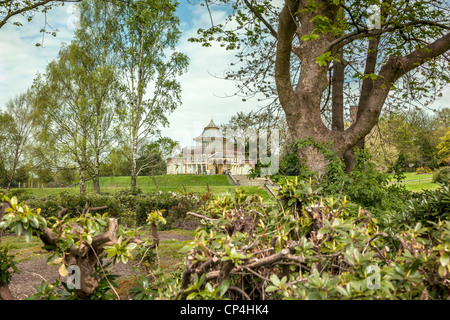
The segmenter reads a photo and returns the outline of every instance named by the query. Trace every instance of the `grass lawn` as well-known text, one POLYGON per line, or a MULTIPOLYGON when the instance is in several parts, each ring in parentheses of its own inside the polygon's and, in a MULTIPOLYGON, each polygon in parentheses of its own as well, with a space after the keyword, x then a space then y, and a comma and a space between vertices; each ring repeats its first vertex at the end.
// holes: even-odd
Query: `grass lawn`
POLYGON ((0 248, 9 245, 10 247, 10 254, 15 255, 15 261, 18 262, 24 261, 39 257, 44 255, 48 255, 48 252, 42 249, 43 243, 38 237, 32 236, 29 243, 27 243, 24 236, 20 236, 20 237, 8 235, 3 235, 0 244, 0 248))
MULTIPOLYGON (((420 180, 431 180, 433 175, 432 173, 430 174, 417 174, 414 172, 406 172, 402 173, 405 175, 405 181, 420 180)), ((392 179, 394 175, 393 174, 389 174, 389 177, 392 179)))
MULTIPOLYGON (((237 187, 231 184, 226 175, 162 175, 154 177, 141 176, 137 178, 137 185, 144 192, 153 192, 157 191, 166 192, 170 191, 175 192, 183 192, 194 193, 200 195, 205 193, 209 190, 213 195, 218 195, 224 193, 229 193, 234 194, 237 187)), ((130 177, 100 177, 100 187, 101 193, 106 193, 113 194, 121 190, 130 188, 130 177)), ((79 194, 79 185, 68 188, 22 188, 23 192, 38 196, 44 196, 52 194, 58 194, 65 190, 73 194, 79 194)), ((240 186, 239 188, 244 190, 245 194, 250 195, 256 193, 265 200, 270 200, 270 196, 266 190, 255 186, 240 186)), ((87 181, 86 188, 88 193, 93 192, 93 185, 92 181, 87 181)))
MULTIPOLYGON (((433 174, 417 174, 414 172, 404 172, 405 178, 403 184, 405 185, 406 189, 415 192, 419 192, 425 190, 433 190, 439 188, 438 184, 432 182, 432 178, 433 174)), ((287 176, 286 179, 295 179, 295 176, 287 176)), ((393 174, 389 174, 389 178, 393 179, 393 174)), ((395 182, 394 180, 390 182, 395 182)))
MULTIPOLYGON (((224 193, 229 193, 234 194, 237 186, 233 186, 226 175, 161 175, 156 177, 139 176, 137 179, 137 185, 144 192, 151 192, 160 191, 165 192, 169 191, 176 192, 185 192, 194 193, 200 195, 207 192, 208 188, 213 195, 218 195, 224 193)), ((432 190, 440 187, 436 184, 431 182, 432 174, 416 174, 414 171, 405 173, 406 178, 403 182, 407 189, 416 192, 423 190, 432 190)), ((121 190, 130 188, 130 177, 124 176, 120 177, 100 177, 100 184, 101 193, 113 194, 121 190)), ((58 194, 63 190, 75 194, 79 194, 79 186, 74 186, 70 188, 41 188, 21 189, 26 193, 38 196, 44 196, 52 194, 58 194)), ((256 193, 269 202, 271 198, 267 191, 256 186, 239 186, 248 195, 256 193)), ((87 192, 93 192, 93 184, 91 180, 86 183, 87 192)), ((295 177, 288 176, 287 179, 294 179, 295 177)))
MULTIPOLYGON (((405 177, 404 181, 401 183, 405 185, 406 189, 415 192, 419 192, 425 190, 433 190, 439 188, 438 184, 432 182, 432 178, 433 174, 417 174, 414 172, 406 172, 404 173, 405 177)), ((393 175, 392 173, 388 176, 392 179, 393 175)), ((394 182, 396 181, 391 181, 394 182)))

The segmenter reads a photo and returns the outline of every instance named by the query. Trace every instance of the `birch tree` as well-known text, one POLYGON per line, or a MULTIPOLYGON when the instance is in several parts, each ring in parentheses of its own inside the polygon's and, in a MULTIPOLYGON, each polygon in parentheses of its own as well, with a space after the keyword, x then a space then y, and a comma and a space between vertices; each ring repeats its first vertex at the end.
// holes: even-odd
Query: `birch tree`
POLYGON ((178 28, 179 20, 175 13, 178 1, 170 0, 142 0, 129 3, 121 6, 117 15, 121 24, 117 39, 120 61, 119 66, 122 71, 123 94, 125 106, 122 114, 128 132, 131 157, 131 189, 135 188, 138 174, 140 169, 137 163, 139 145, 148 138, 159 134, 159 128, 168 124, 167 114, 181 104, 180 96, 181 88, 177 78, 186 70, 188 63, 188 57, 174 49, 180 37, 180 32, 178 28))
POLYGON ((34 122, 37 116, 33 103, 33 94, 30 90, 25 93, 20 94, 11 99, 7 102, 5 112, 0 112, 0 163, 3 163, 6 183, 6 193, 8 194, 10 190, 12 182, 16 176, 17 170, 24 159, 27 148, 28 149, 33 138, 34 128, 34 122))

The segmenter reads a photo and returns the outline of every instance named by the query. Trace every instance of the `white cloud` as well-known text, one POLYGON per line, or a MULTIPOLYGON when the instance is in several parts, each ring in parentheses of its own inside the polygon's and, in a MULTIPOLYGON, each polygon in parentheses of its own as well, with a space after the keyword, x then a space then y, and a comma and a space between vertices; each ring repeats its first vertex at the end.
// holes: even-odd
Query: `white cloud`
MULTIPOLYGON (((188 30, 184 30, 178 46, 180 51, 188 55, 190 62, 188 70, 180 79, 182 90, 182 105, 175 110, 169 117, 171 127, 163 129, 163 134, 179 141, 182 146, 188 146, 193 144, 193 138, 201 134, 203 128, 213 119, 216 124, 226 122, 239 111, 248 111, 257 108, 256 101, 243 102, 241 98, 233 95, 237 90, 236 83, 230 80, 223 79, 224 72, 230 63, 235 60, 235 52, 226 50, 215 42, 211 47, 202 47, 201 44, 188 42, 189 38, 196 36, 198 28, 206 28, 211 26, 210 17, 206 8, 198 6, 188 6, 187 10, 191 12, 190 16, 192 20, 185 24, 192 27, 188 30), (183 139, 179 138, 181 132, 183 139)), ((226 10, 213 10, 212 14, 214 23, 221 23, 226 17, 226 10)))
MULTIPOLYGON (((68 22, 73 20, 69 10, 70 5, 52 9, 47 16, 47 21, 50 26, 46 26, 47 30, 55 29, 59 30, 56 37, 46 34, 43 39, 40 31, 45 25, 45 15, 41 13, 37 13, 31 22, 22 22, 24 26, 20 27, 8 24, 0 29, 0 107, 3 107, 8 100, 14 96, 27 90, 31 85, 33 80, 38 72, 43 73, 48 63, 57 57, 62 42, 69 43, 73 35, 73 29, 68 22), (37 48, 36 43, 43 44, 37 48)), ((24 20, 18 18, 17 21, 24 20)))

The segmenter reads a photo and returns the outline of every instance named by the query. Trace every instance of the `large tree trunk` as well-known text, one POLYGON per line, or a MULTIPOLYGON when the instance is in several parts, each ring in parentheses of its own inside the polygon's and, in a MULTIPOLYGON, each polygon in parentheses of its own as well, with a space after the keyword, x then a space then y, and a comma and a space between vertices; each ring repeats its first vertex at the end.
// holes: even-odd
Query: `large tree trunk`
POLYGON ((309 170, 313 172, 317 172, 319 176, 323 175, 325 172, 325 168, 328 163, 321 152, 310 146, 306 147, 299 150, 299 157, 303 160, 305 165, 309 168, 309 170))
MULTIPOLYGON (((320 1, 320 6, 316 7, 314 13, 303 9, 306 2, 295 0, 285 0, 285 4, 279 16, 275 69, 275 80, 280 103, 284 110, 290 133, 296 139, 312 138, 316 142, 331 143, 334 151, 342 159, 346 153, 350 157, 349 151, 359 144, 362 146, 364 137, 368 134, 377 123, 383 106, 393 84, 401 77, 411 70, 444 53, 450 49, 450 33, 435 41, 402 57, 390 57, 380 69, 375 79, 368 77, 363 83, 360 96, 357 119, 348 129, 342 131, 341 119, 337 117, 332 129, 327 128, 324 124, 321 117, 321 99, 330 82, 327 73, 332 61, 327 61, 321 65, 317 61, 318 57, 330 52, 332 56, 338 56, 344 45, 349 42, 350 35, 339 36, 328 33, 321 33, 319 38, 305 41, 301 39, 297 47, 292 40, 308 35, 314 34, 316 25, 314 21, 317 16, 326 17, 330 21, 339 21, 339 11, 343 8, 327 1, 320 1), (297 83, 294 87, 291 71, 291 61, 294 54, 302 62, 297 83)), ((299 155, 310 169, 320 174, 324 172, 327 161, 318 155, 316 149, 308 147, 300 150, 299 155)), ((379 30, 369 32, 372 37, 369 44, 365 73, 374 73, 377 56, 379 30)), ((334 84, 339 86, 343 79, 341 71, 335 72, 334 84)), ((333 112, 343 109, 343 104, 335 103, 333 112)), ((337 92, 340 88, 336 88, 334 93, 336 100, 342 99, 337 92)))
POLYGON ((96 194, 100 194, 100 185, 98 173, 96 173, 93 178, 93 185, 94 191, 96 194))

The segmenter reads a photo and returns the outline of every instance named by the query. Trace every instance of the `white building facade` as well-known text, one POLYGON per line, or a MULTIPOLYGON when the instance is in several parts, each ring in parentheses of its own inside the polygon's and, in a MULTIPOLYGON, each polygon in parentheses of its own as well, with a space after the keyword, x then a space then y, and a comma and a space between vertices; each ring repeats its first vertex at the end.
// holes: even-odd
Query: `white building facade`
POLYGON ((201 135, 193 140, 195 141, 195 147, 186 147, 182 149, 182 154, 167 159, 167 174, 209 174, 209 175, 230 173, 236 175, 243 175, 248 173, 250 169, 254 168, 254 160, 246 159, 244 150, 236 145, 233 139, 226 138, 212 120, 204 129, 201 135))

